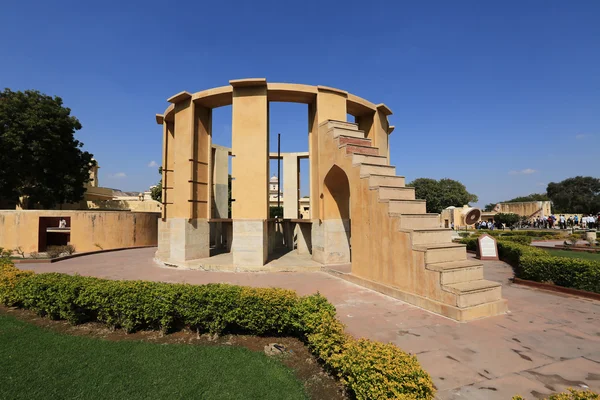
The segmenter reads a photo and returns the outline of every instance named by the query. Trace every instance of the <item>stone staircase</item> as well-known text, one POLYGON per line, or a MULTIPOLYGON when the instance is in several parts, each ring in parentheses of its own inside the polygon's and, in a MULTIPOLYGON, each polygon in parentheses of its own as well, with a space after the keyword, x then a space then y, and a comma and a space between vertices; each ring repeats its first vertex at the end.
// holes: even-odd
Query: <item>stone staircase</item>
MULTIPOLYGON (((415 188, 405 187, 405 177, 396 175, 396 168, 388 163, 387 157, 379 155, 379 149, 370 145, 372 140, 365 138, 364 132, 358 129, 357 124, 337 121, 327 121, 327 132, 339 149, 352 159, 352 168, 360 168, 360 180, 368 180, 369 190, 377 192, 378 203, 368 205, 368 207, 386 207, 388 217, 396 221, 397 231, 409 235, 412 251, 423 253, 424 265, 416 265, 417 269, 423 276, 425 282, 425 274, 434 274, 433 280, 437 283, 441 292, 436 294, 432 300, 455 308, 463 309, 497 302, 496 310, 506 311, 506 301, 502 299, 500 283, 483 279, 483 264, 477 260, 467 259, 466 246, 452 242, 450 229, 441 228, 439 214, 426 213, 426 202, 415 198, 415 188)), ((364 227, 353 227, 353 229, 364 229, 364 227)))

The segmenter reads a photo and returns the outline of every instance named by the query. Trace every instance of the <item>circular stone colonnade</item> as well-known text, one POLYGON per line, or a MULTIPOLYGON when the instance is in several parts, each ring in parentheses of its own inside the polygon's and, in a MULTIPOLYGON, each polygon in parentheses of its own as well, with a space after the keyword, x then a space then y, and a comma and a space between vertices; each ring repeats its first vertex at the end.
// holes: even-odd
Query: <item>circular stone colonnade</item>
MULTIPOLYGON (((322 226, 332 214, 324 215, 323 204, 327 197, 339 202, 330 195, 324 182, 331 166, 320 166, 319 125, 339 121, 342 128, 349 114, 355 117, 354 123, 383 159, 389 162, 388 135, 394 130, 387 118, 392 112, 383 104, 375 104, 345 91, 329 87, 284 83, 268 83, 265 78, 230 80, 229 85, 193 93, 181 92, 168 99, 171 104, 164 113, 156 115, 156 122, 163 126, 163 188, 162 199, 164 206, 159 228, 157 259, 163 262, 176 265, 186 265, 191 261, 210 257, 210 222, 231 222, 229 237, 234 266, 238 268, 263 266, 267 261, 270 249, 269 236, 275 226, 269 218, 269 102, 291 102, 308 104, 308 130, 310 178, 310 200, 311 220, 294 221, 302 225, 301 236, 313 236, 307 239, 314 260, 323 263, 350 263, 349 239, 345 241, 345 249, 329 249, 323 238, 322 226), (214 182, 215 154, 212 143, 212 108, 232 105, 232 197, 231 220, 220 215, 215 219, 214 197, 219 188, 214 182)), ((338 211, 335 220, 342 218, 343 234, 349 238, 349 215, 341 215, 338 211)), ((350 211, 346 204, 341 208, 350 211)))

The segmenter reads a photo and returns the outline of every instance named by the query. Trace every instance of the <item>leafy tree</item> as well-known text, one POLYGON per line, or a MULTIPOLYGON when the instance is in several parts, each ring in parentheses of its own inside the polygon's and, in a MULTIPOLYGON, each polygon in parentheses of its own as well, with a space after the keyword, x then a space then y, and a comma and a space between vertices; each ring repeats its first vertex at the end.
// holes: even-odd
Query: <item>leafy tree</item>
POLYGON ((515 225, 519 222, 520 222, 521 218, 518 214, 510 213, 498 213, 494 215, 494 220, 495 222, 499 222, 504 224, 508 227, 511 227, 515 225))
POLYGON ((33 90, 14 92, 7 88, 0 95, 0 200, 11 203, 18 203, 20 198, 24 199, 22 206, 27 208, 34 204, 39 204, 46 208, 51 208, 58 204, 79 202, 83 197, 86 189, 85 185, 90 179, 89 171, 91 166, 95 165, 92 154, 81 150, 83 144, 74 138, 74 133, 82 127, 77 118, 70 115, 71 110, 63 106, 61 97, 52 97, 33 90))
POLYGON ((161 178, 157 184, 151 190, 151 198, 156 201, 161 202, 162 202, 162 166, 158 167, 158 172, 161 176, 161 178))
POLYGON ((439 213, 445 208, 452 206, 462 206, 478 200, 477 196, 468 192, 463 184, 454 180, 446 178, 438 180, 427 178, 418 178, 408 184, 409 187, 415 187, 416 199, 425 199, 427 202, 427 213, 439 213))
POLYGON ((489 212, 493 211, 497 203, 490 203, 486 205, 485 206, 483 211, 488 212, 489 212))
POLYGON ((591 177, 576 176, 576 177, 566 179, 557 183, 552 182, 548 184, 547 189, 548 196, 553 203, 554 211, 558 213, 575 213, 590 214, 600 212, 600 179, 591 177))
POLYGON ((282 206, 276 207, 278 206, 271 206, 270 209, 270 218, 277 218, 275 217, 283 218, 283 208, 282 206))
POLYGON ((517 198, 502 202, 505 203, 523 202, 540 201, 548 201, 550 200, 547 194, 543 193, 535 193, 525 196, 515 197, 517 198))

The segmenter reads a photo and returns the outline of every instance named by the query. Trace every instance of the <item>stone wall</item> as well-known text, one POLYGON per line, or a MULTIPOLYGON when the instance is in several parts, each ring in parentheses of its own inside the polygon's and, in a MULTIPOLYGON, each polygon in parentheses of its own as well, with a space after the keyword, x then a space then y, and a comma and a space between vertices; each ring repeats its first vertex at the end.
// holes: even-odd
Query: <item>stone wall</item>
POLYGON ((45 229, 40 233, 40 218, 51 218, 62 217, 70 219, 70 243, 74 245, 77 252, 84 252, 102 249, 110 249, 157 245, 159 213, 137 213, 126 211, 43 210, 1 210, 0 215, 0 247, 11 249, 21 247, 26 253, 43 250, 39 248, 40 236, 46 234, 45 229))

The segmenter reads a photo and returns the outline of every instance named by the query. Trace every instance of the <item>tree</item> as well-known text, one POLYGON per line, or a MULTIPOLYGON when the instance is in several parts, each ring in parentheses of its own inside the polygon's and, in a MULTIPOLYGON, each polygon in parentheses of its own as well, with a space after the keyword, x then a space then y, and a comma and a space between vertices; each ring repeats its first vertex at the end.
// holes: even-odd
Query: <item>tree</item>
POLYGON ((162 167, 161 165, 158 169, 158 173, 161 175, 161 179, 159 181, 155 186, 151 188, 151 198, 156 201, 161 202, 162 202, 162 167))
POLYGON ((517 224, 521 219, 521 218, 518 214, 510 213, 498 213, 494 215, 494 222, 504 223, 507 227, 511 227, 517 224))
POLYGON ((270 209, 270 218, 283 218, 283 207, 281 206, 271 206, 270 209))
POLYGON ((591 177, 576 176, 576 177, 566 179, 557 183, 552 182, 548 184, 547 189, 548 196, 553 203, 554 211, 558 213, 572 213, 591 214, 600 212, 600 179, 591 177))
POLYGON ((0 200, 11 203, 16 203, 23 199, 22 205, 25 209, 34 204, 39 204, 46 208, 51 208, 58 204, 78 202, 82 200, 86 190, 85 185, 90 179, 89 169, 95 164, 92 154, 81 150, 83 144, 74 138, 74 133, 82 127, 77 118, 70 115, 71 110, 63 106, 61 97, 52 97, 33 90, 14 92, 7 88, 0 95, 0 200))
POLYGON ((468 192, 463 184, 457 181, 451 179, 445 178, 438 181, 434 179, 426 178, 418 178, 408 184, 409 187, 415 187, 416 199, 425 199, 427 202, 427 213, 439 213, 444 209, 450 206, 462 206, 478 200, 477 196, 468 192))
POLYGON ((490 204, 486 204, 483 211, 488 212, 489 212, 493 211, 497 204, 498 203, 488 203, 490 204))

